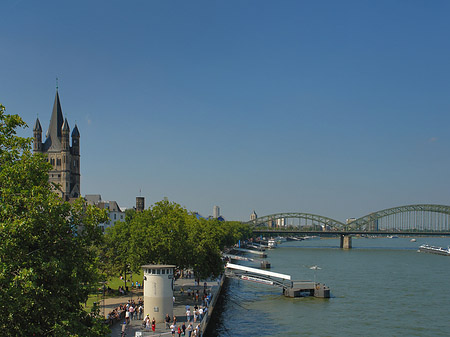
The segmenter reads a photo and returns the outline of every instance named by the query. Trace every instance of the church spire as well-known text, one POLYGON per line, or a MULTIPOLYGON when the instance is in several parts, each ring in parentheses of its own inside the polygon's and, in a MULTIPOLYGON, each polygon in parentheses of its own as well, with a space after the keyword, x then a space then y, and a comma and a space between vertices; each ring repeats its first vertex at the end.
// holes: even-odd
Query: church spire
POLYGON ((54 103, 49 128, 47 132, 47 138, 45 142, 47 149, 51 147, 55 149, 60 149, 61 145, 62 128, 64 121, 63 115, 60 102, 58 90, 56 92, 54 103))

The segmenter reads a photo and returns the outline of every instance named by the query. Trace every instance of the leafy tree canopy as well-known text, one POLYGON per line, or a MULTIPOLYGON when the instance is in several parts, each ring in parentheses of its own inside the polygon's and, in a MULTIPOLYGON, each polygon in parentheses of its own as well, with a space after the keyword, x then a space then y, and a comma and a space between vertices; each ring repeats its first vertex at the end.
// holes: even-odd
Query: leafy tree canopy
POLYGON ((240 239, 244 239, 250 235, 249 227, 239 222, 221 222, 215 219, 208 220, 198 219, 184 208, 177 204, 164 199, 143 212, 136 212, 133 217, 128 217, 124 223, 118 223, 107 230, 106 237, 105 261, 108 261, 109 269, 114 273, 121 272, 126 269, 136 272, 145 264, 171 264, 183 269, 190 268, 194 271, 196 277, 205 278, 212 276, 218 276, 223 270, 222 252, 225 247, 233 245, 240 239))
POLYGON ((73 204, 65 202, 53 192, 48 180, 48 173, 50 166, 42 155, 31 155, 31 140, 17 136, 16 129, 27 126, 19 116, 6 114, 4 107, 0 105, 0 307, 2 311, 0 318, 0 329, 3 336, 105 336, 107 329, 97 314, 84 312, 82 305, 87 299, 90 288, 98 282, 97 257, 92 245, 99 245, 102 238, 98 223, 106 220, 106 213, 94 207, 86 206, 81 199, 73 204))

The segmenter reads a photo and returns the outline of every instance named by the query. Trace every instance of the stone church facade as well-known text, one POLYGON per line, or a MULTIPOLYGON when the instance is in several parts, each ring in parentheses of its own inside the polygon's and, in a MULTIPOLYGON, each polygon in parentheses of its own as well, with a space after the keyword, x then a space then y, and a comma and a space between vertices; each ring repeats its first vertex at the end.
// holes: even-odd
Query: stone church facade
POLYGON ((67 201, 72 198, 78 198, 80 195, 80 133, 76 124, 71 135, 72 144, 70 146, 70 129, 67 119, 63 118, 59 95, 57 90, 54 103, 49 127, 46 133, 46 138, 44 142, 42 140, 42 128, 38 117, 33 129, 34 139, 34 153, 41 153, 45 154, 52 167, 49 173, 49 181, 55 185, 55 189, 62 198, 67 201))

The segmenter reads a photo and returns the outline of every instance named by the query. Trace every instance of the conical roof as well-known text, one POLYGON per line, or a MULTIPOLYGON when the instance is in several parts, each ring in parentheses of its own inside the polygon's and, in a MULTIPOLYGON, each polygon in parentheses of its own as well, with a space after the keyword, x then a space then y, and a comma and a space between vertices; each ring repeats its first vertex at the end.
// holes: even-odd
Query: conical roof
POLYGON ((65 119, 63 124, 62 127, 62 131, 68 131, 69 133, 70 129, 67 119, 65 119))
POLYGON ((46 134, 47 138, 44 144, 44 150, 52 149, 53 150, 61 150, 61 138, 62 126, 64 122, 58 91, 56 92, 54 103, 49 128, 46 134))
POLYGON ((33 130, 34 131, 42 132, 42 128, 39 120, 37 117, 33 130))
POLYGON ((80 134, 77 126, 75 123, 75 126, 72 132, 72 137, 80 137, 80 134))

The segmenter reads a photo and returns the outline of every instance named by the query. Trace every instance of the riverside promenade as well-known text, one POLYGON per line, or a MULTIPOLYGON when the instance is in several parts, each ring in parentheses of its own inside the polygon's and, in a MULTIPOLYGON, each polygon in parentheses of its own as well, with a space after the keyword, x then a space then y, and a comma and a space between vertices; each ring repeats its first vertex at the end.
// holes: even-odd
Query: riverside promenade
MULTIPOLYGON (((213 310, 221 288, 224 277, 220 279, 206 281, 206 291, 212 293, 212 299, 208 308, 208 315, 202 321, 193 323, 193 309, 196 303, 199 307, 201 304, 201 300, 197 301, 191 296, 186 295, 189 288, 193 291, 199 291, 200 294, 203 294, 205 281, 200 281, 200 285, 195 285, 195 280, 192 278, 180 278, 175 281, 174 286, 174 294, 175 300, 173 308, 173 314, 177 319, 177 326, 185 323, 186 327, 188 326, 186 318, 186 306, 189 305, 191 310, 191 323, 194 329, 200 323, 200 335, 202 336, 213 310), (184 290, 182 294, 181 289, 184 290)), ((143 320, 135 319, 125 326, 125 332, 127 337, 131 337, 140 336, 144 337, 151 336, 171 336, 171 330, 165 327, 165 322, 157 322, 154 334, 151 329, 148 330, 143 327, 143 320)), ((127 302, 132 299, 137 300, 139 297, 143 299, 143 290, 132 290, 128 295, 119 297, 109 298, 104 300, 104 309, 105 315, 116 307, 127 302)), ((121 336, 125 318, 119 322, 115 323, 111 328, 112 332, 110 336, 115 337, 121 336)), ((148 314, 152 320, 152 314, 144 308, 143 319, 148 314)), ((176 332, 175 336, 179 336, 176 332)), ((188 335, 186 330, 186 337, 188 335)))

